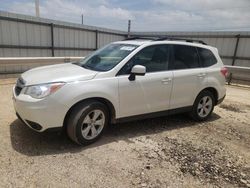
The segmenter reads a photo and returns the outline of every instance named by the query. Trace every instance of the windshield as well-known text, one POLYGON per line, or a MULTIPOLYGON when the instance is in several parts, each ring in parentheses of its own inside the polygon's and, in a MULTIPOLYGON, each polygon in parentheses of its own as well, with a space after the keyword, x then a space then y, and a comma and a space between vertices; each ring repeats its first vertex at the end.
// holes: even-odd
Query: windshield
POLYGON ((93 70, 98 71, 106 71, 110 70, 123 60, 126 57, 134 50, 138 47, 137 45, 125 44, 109 44, 103 48, 99 50, 98 50, 89 56, 77 63, 78 65, 84 67, 84 68, 93 70))

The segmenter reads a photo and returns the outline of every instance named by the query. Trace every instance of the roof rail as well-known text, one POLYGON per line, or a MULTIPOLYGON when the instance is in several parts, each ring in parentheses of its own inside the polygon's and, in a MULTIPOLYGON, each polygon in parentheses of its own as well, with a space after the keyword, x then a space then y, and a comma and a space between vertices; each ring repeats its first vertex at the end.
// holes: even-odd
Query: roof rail
POLYGON ((190 39, 180 38, 172 37, 162 37, 155 40, 155 41, 170 40, 177 40, 181 41, 192 42, 190 43, 195 42, 200 43, 204 45, 208 45, 203 41, 202 40, 190 39))
POLYGON ((124 41, 129 40, 139 40, 137 39, 141 40, 139 39, 146 40, 159 41, 168 40, 175 41, 173 40, 184 41, 189 42, 194 43, 192 42, 200 43, 204 45, 207 45, 204 41, 200 40, 192 39, 182 38, 178 38, 169 36, 161 37, 154 36, 150 37, 138 36, 134 36, 136 37, 131 37, 124 39, 124 41))
POLYGON ((139 39, 146 40, 155 40, 159 38, 157 37, 145 37, 141 36, 143 37, 137 36, 135 37, 129 37, 125 39, 124 40, 124 41, 129 40, 139 40, 137 39, 141 40, 139 39))

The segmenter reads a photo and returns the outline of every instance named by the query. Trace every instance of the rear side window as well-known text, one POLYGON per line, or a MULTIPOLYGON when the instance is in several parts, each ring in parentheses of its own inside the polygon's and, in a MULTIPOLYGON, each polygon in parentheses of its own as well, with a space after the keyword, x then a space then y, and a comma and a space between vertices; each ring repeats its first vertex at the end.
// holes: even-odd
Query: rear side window
POLYGON ((200 58, 201 65, 204 67, 208 67, 213 65, 217 63, 217 60, 211 51, 207 49, 201 48, 197 48, 200 58))
POLYGON ((196 48, 191 46, 179 45, 173 45, 173 68, 174 70, 183 69, 187 69, 196 68, 200 67, 199 62, 199 57, 196 48))

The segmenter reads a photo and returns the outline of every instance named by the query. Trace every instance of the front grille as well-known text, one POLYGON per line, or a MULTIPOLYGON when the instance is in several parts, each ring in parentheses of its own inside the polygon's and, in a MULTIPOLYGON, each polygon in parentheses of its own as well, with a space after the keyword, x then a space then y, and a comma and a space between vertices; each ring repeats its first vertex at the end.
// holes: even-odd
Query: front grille
POLYGON ((15 88, 15 93, 17 97, 21 92, 24 86, 25 86, 25 82, 21 77, 19 78, 18 78, 15 88))

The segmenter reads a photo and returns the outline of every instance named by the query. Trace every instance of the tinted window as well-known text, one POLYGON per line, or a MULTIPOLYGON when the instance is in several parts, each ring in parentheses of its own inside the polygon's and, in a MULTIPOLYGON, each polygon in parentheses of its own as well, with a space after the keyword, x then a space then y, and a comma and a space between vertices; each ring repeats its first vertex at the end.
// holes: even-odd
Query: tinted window
POLYGON ((213 54, 210 50, 202 48, 198 48, 197 47, 198 51, 200 57, 201 63, 203 67, 208 67, 213 65, 217 63, 217 61, 213 54))
POLYGON ((174 54, 173 63, 173 68, 176 69, 185 69, 201 67, 199 65, 199 60, 196 48, 191 46, 179 45, 173 45, 174 54))
POLYGON ((142 65, 146 67, 146 72, 154 72, 167 70, 168 66, 168 46, 166 45, 156 45, 148 47, 147 47, 138 52, 120 71, 118 74, 121 75, 128 74, 130 73, 133 66, 136 65, 142 65))

